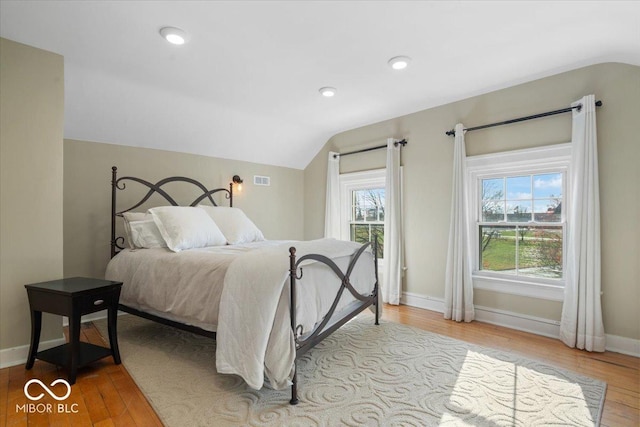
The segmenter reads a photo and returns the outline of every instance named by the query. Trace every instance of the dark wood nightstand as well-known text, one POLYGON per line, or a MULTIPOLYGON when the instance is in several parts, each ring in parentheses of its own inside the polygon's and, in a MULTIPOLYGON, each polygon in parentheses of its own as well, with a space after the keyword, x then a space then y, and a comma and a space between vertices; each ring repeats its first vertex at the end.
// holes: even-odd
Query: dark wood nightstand
POLYGON ((117 310, 122 283, 106 280, 77 277, 26 285, 30 305, 32 329, 30 350, 25 369, 32 369, 36 358, 67 368, 68 374, 68 380, 70 384, 75 384, 78 368, 108 356, 112 356, 116 365, 121 363, 117 340, 117 310), (69 342, 60 346, 39 352, 38 351, 41 330, 42 312, 65 316, 69 317, 69 342), (110 344, 110 348, 103 347, 80 341, 80 327, 82 315, 93 313, 104 309, 108 309, 108 332, 110 344))

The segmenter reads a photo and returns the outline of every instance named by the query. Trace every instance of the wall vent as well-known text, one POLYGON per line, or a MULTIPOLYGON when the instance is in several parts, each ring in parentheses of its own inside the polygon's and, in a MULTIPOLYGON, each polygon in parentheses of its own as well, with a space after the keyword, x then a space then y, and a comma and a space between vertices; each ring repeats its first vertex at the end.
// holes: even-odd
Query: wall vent
POLYGON ((254 185, 265 186, 270 186, 270 177, 266 176, 257 176, 257 175, 253 177, 253 181, 254 185))

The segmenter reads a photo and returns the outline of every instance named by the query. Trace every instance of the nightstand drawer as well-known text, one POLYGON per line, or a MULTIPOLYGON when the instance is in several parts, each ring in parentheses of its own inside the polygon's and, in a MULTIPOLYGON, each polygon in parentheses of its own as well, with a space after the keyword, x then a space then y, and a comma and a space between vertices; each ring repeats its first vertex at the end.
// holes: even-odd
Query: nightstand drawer
POLYGON ((97 292, 79 297, 76 303, 82 315, 87 314, 106 309, 113 305, 117 306, 120 292, 120 287, 107 290, 108 291, 97 292))

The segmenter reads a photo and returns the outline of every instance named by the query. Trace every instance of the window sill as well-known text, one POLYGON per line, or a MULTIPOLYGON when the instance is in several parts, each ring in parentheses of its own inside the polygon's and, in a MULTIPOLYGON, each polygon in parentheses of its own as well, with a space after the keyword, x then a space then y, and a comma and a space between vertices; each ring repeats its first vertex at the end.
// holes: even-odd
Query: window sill
POLYGON ((555 301, 564 301, 564 287, 562 286, 524 280, 521 278, 511 278, 490 276, 475 273, 472 277, 474 289, 479 289, 508 294, 523 296, 555 301))

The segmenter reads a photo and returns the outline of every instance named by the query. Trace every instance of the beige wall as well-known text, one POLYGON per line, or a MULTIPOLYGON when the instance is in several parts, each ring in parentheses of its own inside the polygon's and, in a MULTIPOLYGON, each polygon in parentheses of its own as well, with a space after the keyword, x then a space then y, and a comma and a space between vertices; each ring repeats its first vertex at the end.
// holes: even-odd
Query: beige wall
MULTIPOLYGON (((64 85, 63 60, 61 56, 0 38, 0 293, 0 350, 27 345, 30 339, 30 317, 25 284, 61 278, 63 273, 63 203, 63 142, 64 85)), ((62 337, 61 317, 44 316, 41 341, 62 337)))
MULTIPOLYGON (((294 169, 159 150, 73 140, 64 140, 64 231, 64 275, 69 276, 81 275, 99 278, 103 277, 110 253, 111 189, 111 166, 118 166, 118 176, 134 176, 153 182, 171 176, 186 176, 198 180, 210 188, 223 187, 227 188, 232 176, 237 174, 244 179, 242 192, 234 192, 234 206, 242 209, 264 233, 267 239, 288 239, 301 240, 303 236, 303 171, 294 169), (271 186, 253 186, 253 175, 271 176, 271 186)), ((118 192, 118 209, 127 208, 137 202, 146 191, 129 183, 127 191, 118 192)), ((173 195, 175 190, 178 203, 188 203, 193 200, 187 186, 177 184, 168 190, 173 195)), ((160 198, 154 198, 148 206, 168 204, 160 198)))
MULTIPOLYGON (((637 307, 640 296, 640 226, 637 221, 640 210, 640 144, 636 127, 640 116, 640 67, 613 63, 587 67, 345 132, 333 137, 305 170, 305 239, 317 238, 323 234, 326 158, 328 150, 345 151, 382 143, 389 137, 407 138, 409 143, 402 153, 404 172, 405 240, 407 269, 404 286, 405 291, 436 298, 444 297, 444 277, 450 208, 452 141, 444 132, 460 122, 470 127, 561 108, 585 95, 592 93, 605 104, 597 110, 601 201, 603 313, 606 333, 640 340, 640 312, 637 307)), ((466 134, 467 155, 475 155, 571 141, 571 116, 566 114, 473 132, 466 134)), ((475 304, 559 321, 562 303, 477 290, 475 304)), ((345 157, 341 165, 342 172, 384 167, 385 153, 381 151, 345 157)))

